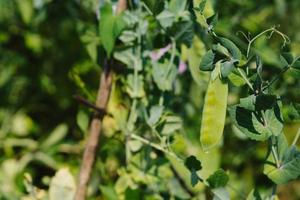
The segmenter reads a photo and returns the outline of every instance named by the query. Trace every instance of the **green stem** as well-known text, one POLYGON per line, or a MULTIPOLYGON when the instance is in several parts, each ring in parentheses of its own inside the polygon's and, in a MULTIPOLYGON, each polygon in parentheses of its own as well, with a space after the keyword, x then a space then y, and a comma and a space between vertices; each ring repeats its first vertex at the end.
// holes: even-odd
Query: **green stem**
POLYGON ((272 194, 271 199, 273 200, 274 199, 275 200, 275 198, 277 191, 277 185, 274 185, 272 189, 272 194))
POLYGON ((279 158, 278 157, 277 152, 276 148, 277 150, 277 144, 275 147, 272 143, 271 150, 272 154, 276 164, 276 167, 279 168, 280 166, 279 158))
POLYGON ((237 68, 238 71, 247 84, 254 93, 254 89, 249 80, 241 70, 240 68, 237 68))
POLYGON ((289 69, 290 69, 290 66, 286 66, 288 67, 283 68, 277 76, 272 80, 271 80, 269 84, 262 88, 262 91, 265 91, 267 89, 273 84, 277 81, 279 80, 280 76, 284 73, 289 69))
POLYGON ((296 145, 297 142, 300 136, 300 128, 299 128, 297 133, 294 139, 292 144, 293 146, 296 145))
POLYGON ((247 51, 247 58, 249 57, 251 46, 255 41, 256 40, 263 35, 269 32, 276 33, 282 37, 285 45, 287 43, 289 42, 289 38, 284 34, 277 30, 276 27, 271 27, 273 28, 270 28, 260 33, 250 40, 248 44, 247 51))
POLYGON ((162 147, 158 144, 152 142, 148 140, 133 133, 131 134, 131 138, 132 138, 139 141, 156 149, 157 150, 158 150, 164 153, 177 159, 178 161, 182 162, 184 161, 180 158, 174 153, 169 151, 162 147))

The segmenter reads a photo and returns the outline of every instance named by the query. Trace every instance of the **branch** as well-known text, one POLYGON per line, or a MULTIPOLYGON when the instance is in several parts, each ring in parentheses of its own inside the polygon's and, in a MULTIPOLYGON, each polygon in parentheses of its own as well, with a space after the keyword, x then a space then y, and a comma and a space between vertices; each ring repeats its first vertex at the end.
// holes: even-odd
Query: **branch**
MULTIPOLYGON (((84 200, 86 195, 87 186, 89 181, 93 165, 95 161, 96 154, 99 141, 99 137, 101 132, 103 115, 94 114, 90 125, 89 134, 86 145, 84 151, 82 161, 77 188, 76 194, 74 200, 84 200)), ((112 81, 112 73, 108 64, 106 64, 102 73, 96 101, 96 107, 106 111, 107 102, 108 102, 112 81)))
POLYGON ((100 108, 95 105, 86 99, 80 96, 76 95, 74 95, 73 98, 77 101, 85 106, 94 110, 97 111, 100 116, 105 116, 103 115, 109 114, 102 108, 100 108))
MULTIPOLYGON (((104 116, 99 114, 94 114, 90 125, 89 134, 83 155, 82 162, 78 179, 77 190, 75 195, 74 200, 86 200, 86 193, 88 184, 92 170, 95 161, 102 125, 102 120, 104 116)), ((99 87, 97 94, 97 98, 95 108, 105 111, 107 106, 111 90, 113 71, 112 73, 112 68, 114 64, 114 60, 111 59, 103 65, 104 68, 101 77, 99 87)), ((125 10, 127 5, 125 0, 119 0, 118 3, 116 14, 120 14, 124 10, 125 10)), ((90 103, 85 102, 86 105, 90 105, 90 103)))

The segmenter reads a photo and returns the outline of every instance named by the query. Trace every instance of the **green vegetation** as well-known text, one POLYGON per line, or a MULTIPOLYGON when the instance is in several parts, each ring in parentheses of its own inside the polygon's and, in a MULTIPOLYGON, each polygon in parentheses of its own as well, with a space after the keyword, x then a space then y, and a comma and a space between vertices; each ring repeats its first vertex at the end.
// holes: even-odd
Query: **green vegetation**
POLYGON ((0 0, 0 189, 0 200, 70 200, 92 199, 121 200, 148 199, 214 199, 218 200, 237 199, 257 200, 262 199, 300 199, 300 151, 299 147, 300 125, 300 19, 298 10, 300 4, 298 0, 253 1, 221 0, 71 0, 0 0), (85 181, 89 181, 85 191, 85 181))

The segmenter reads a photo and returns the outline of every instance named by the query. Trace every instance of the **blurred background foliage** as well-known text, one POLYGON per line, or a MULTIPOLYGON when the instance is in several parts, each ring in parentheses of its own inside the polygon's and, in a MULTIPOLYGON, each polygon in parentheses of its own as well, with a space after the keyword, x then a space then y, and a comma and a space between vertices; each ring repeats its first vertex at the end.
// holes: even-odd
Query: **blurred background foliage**
MULTIPOLYGON (((64 180, 73 190, 79 167, 91 111, 79 105, 71 96, 78 94, 83 95, 93 102, 96 95, 101 68, 97 63, 97 47, 99 40, 97 33, 97 17, 99 13, 99 0, 0 0, 0 199, 32 199, 29 193, 34 190, 38 199, 47 199, 47 193, 55 195, 55 183, 65 184, 58 180, 64 180)), ((203 163, 203 176, 207 177, 220 166, 229 172, 232 199, 243 199, 254 186, 263 191, 267 190, 266 186, 271 186, 271 182, 262 173, 262 163, 265 158, 266 146, 245 139, 238 130, 234 129, 228 118, 223 146, 208 156, 200 150, 199 133, 204 94, 206 89, 207 77, 193 68, 204 53, 205 46, 211 42, 204 36, 203 42, 196 38, 188 51, 184 45, 181 49, 182 59, 188 63, 189 70, 177 76, 174 92, 166 94, 167 107, 183 119, 183 126, 172 138, 172 148, 180 155, 197 155, 203 163)), ((117 135, 118 129, 113 118, 105 118, 104 133, 100 138, 101 143, 89 192, 90 199, 117 199, 120 194, 125 199, 166 199, 170 198, 189 199, 191 190, 200 200, 210 196, 201 185, 186 189, 182 183, 186 180, 176 179, 179 174, 189 176, 172 158, 165 159, 160 152, 146 153, 152 150, 145 146, 142 151, 133 157, 138 161, 142 157, 148 156, 149 163, 142 163, 144 171, 138 170, 133 166, 130 174, 125 170, 124 137, 117 135), (158 165, 157 169, 148 169, 150 163, 158 165)), ((237 31, 250 32, 252 36, 274 25, 280 24, 280 30, 289 36, 292 42, 285 48, 300 56, 300 0, 226 0, 210 0, 206 12, 208 16, 213 14, 215 9, 219 14, 219 21, 216 32, 231 39, 246 50, 246 40, 237 31)), ((292 101, 300 103, 299 81, 293 71, 285 74, 275 87, 277 91, 283 98, 284 106, 285 133, 290 143, 300 126, 299 122, 293 120, 289 105, 292 101)), ((281 49, 282 41, 277 36, 270 39, 260 38, 255 44, 265 64, 264 76, 268 77, 280 70, 279 52, 275 49, 281 49)), ((279 199, 300 199, 300 180, 279 187, 279 199)), ((229 99, 229 104, 236 103, 244 94, 244 90, 231 87, 229 99)), ((163 1, 144 0, 155 16, 161 12, 163 1)), ((128 105, 126 101, 118 86, 114 86, 115 101, 128 105)), ((167 45, 169 41, 163 41, 156 35, 151 48, 156 49, 167 45)), ((140 149, 139 144, 131 144, 133 148, 140 149)), ((149 99, 159 95, 152 94, 149 99)))

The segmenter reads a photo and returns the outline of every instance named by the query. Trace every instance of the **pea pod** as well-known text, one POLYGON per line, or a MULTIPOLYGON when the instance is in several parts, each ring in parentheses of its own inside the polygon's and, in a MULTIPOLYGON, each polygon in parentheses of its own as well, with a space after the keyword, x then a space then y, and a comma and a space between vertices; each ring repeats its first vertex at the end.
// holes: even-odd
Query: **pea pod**
POLYGON ((203 150, 207 151, 217 145, 221 140, 224 128, 226 116, 226 112, 228 92, 228 84, 222 81, 219 74, 220 72, 220 66, 218 62, 215 68, 211 75, 205 99, 204 107, 202 117, 201 129, 200 134, 200 140, 203 150))

